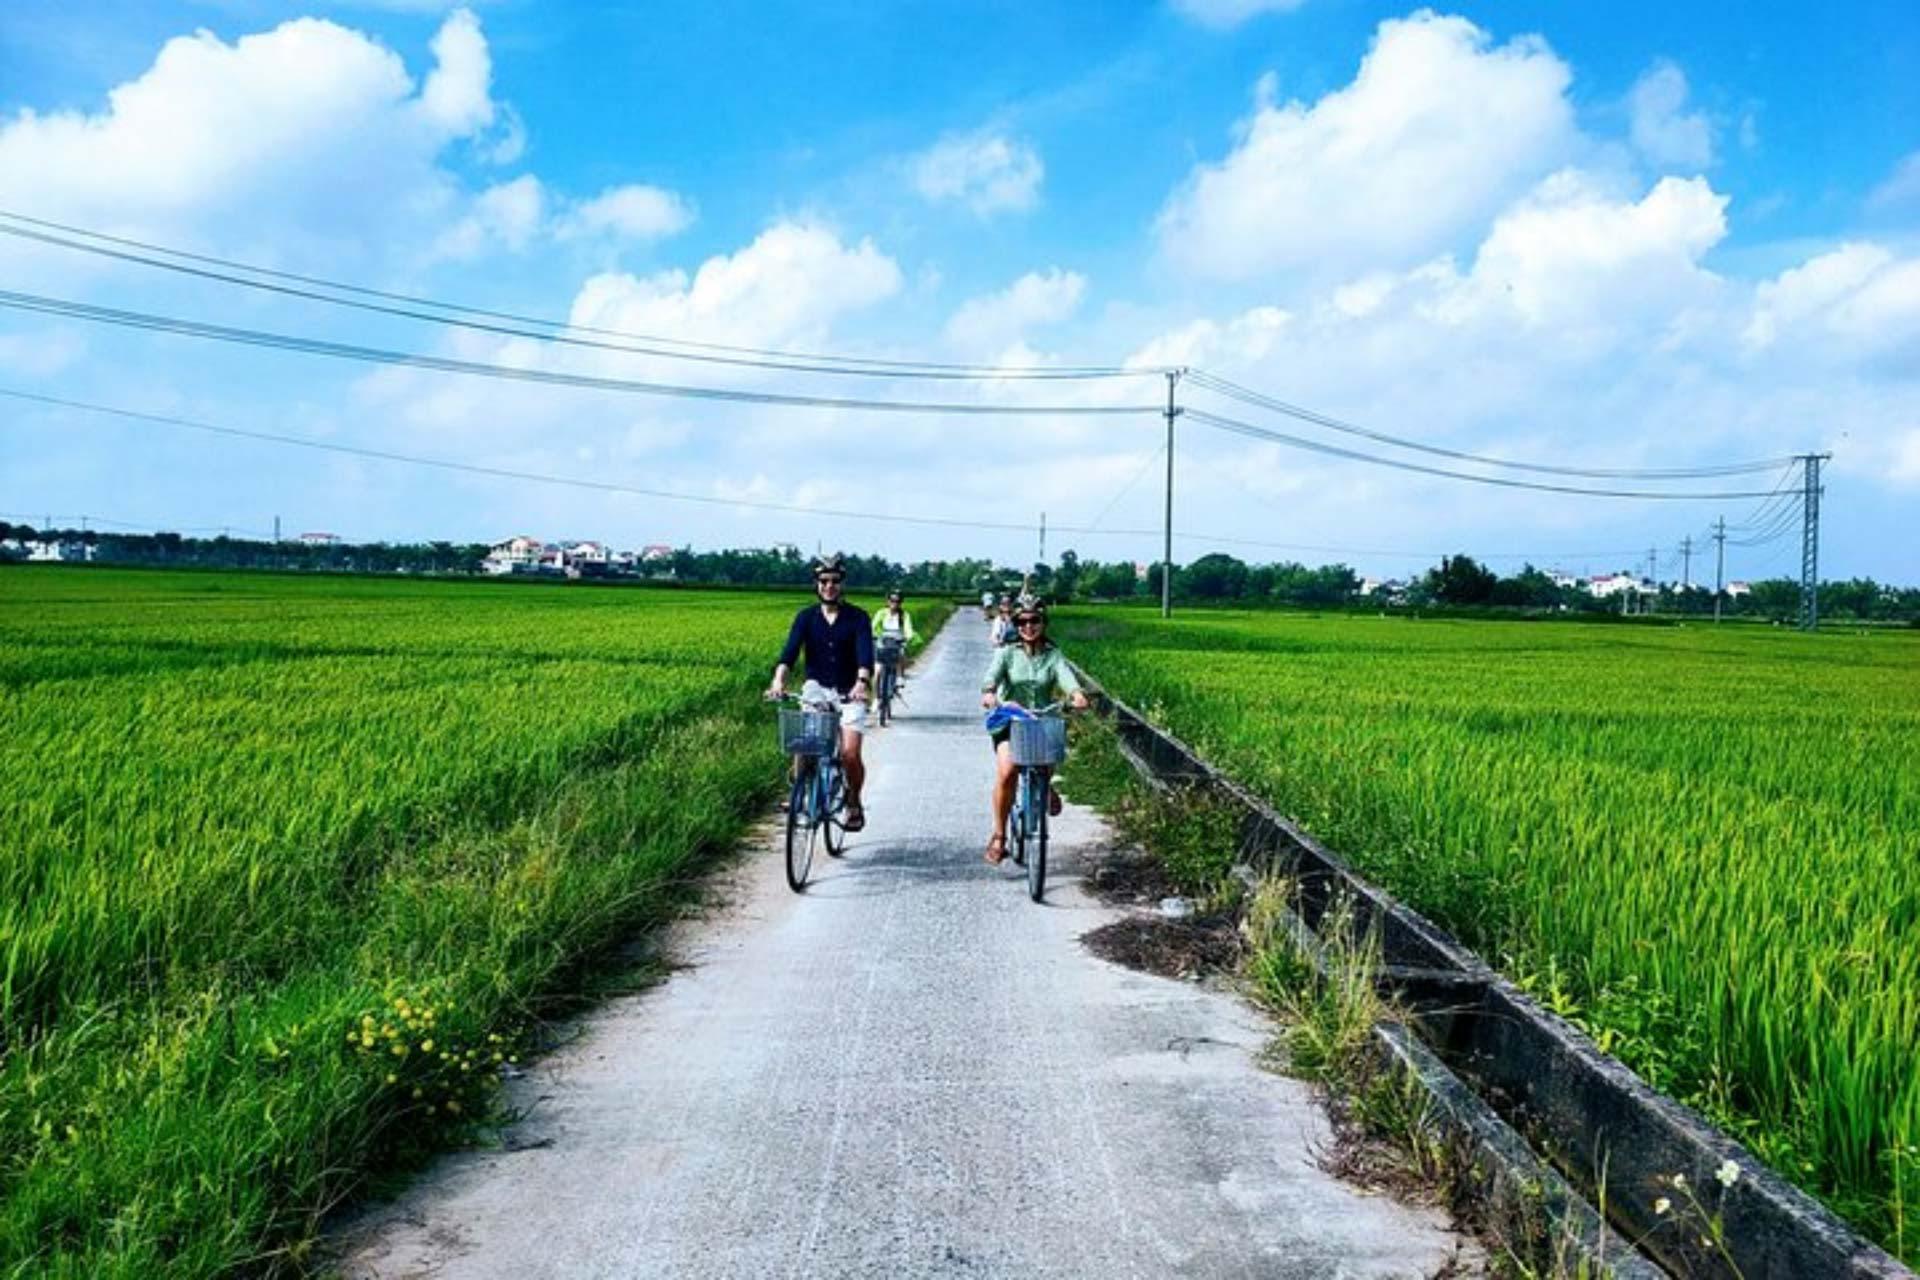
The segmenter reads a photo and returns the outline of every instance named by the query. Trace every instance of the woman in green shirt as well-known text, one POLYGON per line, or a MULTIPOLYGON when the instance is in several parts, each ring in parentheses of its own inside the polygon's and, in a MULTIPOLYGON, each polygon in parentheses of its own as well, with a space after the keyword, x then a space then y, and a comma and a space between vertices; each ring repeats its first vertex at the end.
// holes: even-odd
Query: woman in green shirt
MULTIPOLYGON (((997 649, 983 682, 982 706, 989 711, 1002 704, 1035 711, 1065 699, 1076 709, 1085 709, 1089 702, 1062 651, 1046 636, 1047 612, 1044 603, 1029 597, 1022 599, 1012 615, 1018 640, 997 649)), ((992 792, 993 828, 985 853, 986 861, 997 866, 1006 856, 1004 835, 1016 788, 1016 771, 1009 742, 1011 730, 1004 726, 991 734, 996 756, 996 777, 992 792)), ((1049 788, 1050 811, 1057 815, 1061 806, 1058 792, 1049 788)))

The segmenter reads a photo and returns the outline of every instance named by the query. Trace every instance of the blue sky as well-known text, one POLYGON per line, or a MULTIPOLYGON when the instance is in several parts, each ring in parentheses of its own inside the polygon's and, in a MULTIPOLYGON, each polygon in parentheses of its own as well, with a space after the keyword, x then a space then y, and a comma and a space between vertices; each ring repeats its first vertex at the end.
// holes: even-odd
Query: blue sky
MULTIPOLYGON (((631 331, 761 347, 1004 364, 1193 364, 1299 404, 1450 449, 1588 468, 1685 467, 1831 448, 1824 571, 1920 582, 1920 13, 1909 3, 1771 6, 1732 25, 1699 6, 1470 4, 1431 11, 1326 0, 1195 0, 1128 6, 366 4, 15 4, 0 10, 0 209, 288 270, 631 331)), ((0 387, 353 445, 717 497, 891 514, 1100 526, 1049 540, 1098 558, 1151 559, 1158 506, 1155 417, 956 419, 675 402, 350 365, 0 311, 0 387)), ((0 400, 0 511, 97 515, 149 525, 322 528, 364 538, 606 537, 618 543, 837 544, 900 556, 1030 553, 1026 535, 683 504, 349 459, 0 400)), ((1215 549, 1405 573, 1426 553, 1466 549, 1599 573, 1761 506, 1756 501, 1639 502, 1512 492, 1338 461, 1185 424, 1179 448, 1180 559, 1215 549)), ((820 380, 565 352, 240 292, 17 242, 0 242, 0 288, 544 370, 779 390, 820 390, 820 380)), ((1142 388, 962 388, 984 399, 1134 404, 1142 388)), ((1729 553, 1735 578, 1797 570, 1797 543, 1788 537, 1729 553)), ((1192 403, 1334 443, 1349 441, 1194 392, 1192 403)), ((1772 488, 1770 475, 1700 482, 1711 488, 1772 488)), ((861 391, 911 399, 927 387, 884 383, 861 391)))

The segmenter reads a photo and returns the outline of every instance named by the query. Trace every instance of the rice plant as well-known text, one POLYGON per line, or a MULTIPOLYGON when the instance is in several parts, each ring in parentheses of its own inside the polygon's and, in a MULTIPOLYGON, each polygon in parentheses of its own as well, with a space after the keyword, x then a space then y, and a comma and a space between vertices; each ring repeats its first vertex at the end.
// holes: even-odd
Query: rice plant
POLYGON ((1064 620, 1063 643, 1119 696, 1156 713, 1170 728, 1581 1024, 1660 1088, 1702 1108, 1775 1166, 1909 1259, 1920 1257, 1912 1227, 1920 1120, 1920 636, 1907 633, 1805 635, 1751 626, 1669 628, 1212 612, 1164 622, 1135 611, 1109 609, 1064 620))

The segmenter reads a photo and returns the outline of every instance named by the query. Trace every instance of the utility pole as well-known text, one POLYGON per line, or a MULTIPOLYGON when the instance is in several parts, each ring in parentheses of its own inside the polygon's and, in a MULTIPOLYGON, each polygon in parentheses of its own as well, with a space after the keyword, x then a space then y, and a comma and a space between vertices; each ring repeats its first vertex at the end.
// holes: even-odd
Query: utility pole
POLYGON ((1653 607, 1658 589, 1657 575, 1658 571, 1657 562, 1658 547, 1650 547, 1648 563, 1648 589, 1642 612, 1647 615, 1651 615, 1654 611, 1653 607))
POLYGON ((1172 535, 1174 486, 1174 424, 1181 411, 1176 401, 1176 387, 1183 370, 1175 369, 1166 371, 1167 385, 1167 406, 1164 412, 1167 432, 1166 451, 1166 484, 1162 574, 1162 616, 1169 619, 1171 612, 1172 535))
POLYGON ((1046 514, 1043 510, 1040 514, 1038 548, 1038 558, 1036 563, 1044 565, 1046 561, 1046 514))
POLYGON ((273 525, 273 539, 276 544, 282 541, 281 532, 281 519, 279 515, 275 515, 273 525))
POLYGON ((1683 572, 1681 582, 1681 590, 1683 594, 1691 588, 1691 579, 1690 566, 1693 547, 1691 535, 1684 539, 1682 544, 1683 564, 1683 572))
POLYGON ((1823 491, 1820 480, 1820 466, 1831 454, 1810 453, 1800 456, 1803 464, 1803 544, 1801 582, 1801 630, 1816 631, 1818 624, 1818 553, 1820 500, 1823 491))
POLYGON ((1716 544, 1716 569, 1713 611, 1714 620, 1716 624, 1720 621, 1724 588, 1724 568, 1725 524, 1723 515, 1716 522, 1714 537, 1716 544))

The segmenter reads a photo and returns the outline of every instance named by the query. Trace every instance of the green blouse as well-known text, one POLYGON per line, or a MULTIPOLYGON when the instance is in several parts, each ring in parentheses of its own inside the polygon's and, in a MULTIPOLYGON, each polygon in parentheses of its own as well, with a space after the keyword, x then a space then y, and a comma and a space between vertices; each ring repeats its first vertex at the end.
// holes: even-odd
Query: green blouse
POLYGON ((997 649, 983 681, 983 691, 992 691, 1003 701, 1013 701, 1031 710, 1037 710, 1080 691, 1081 687, 1063 653, 1058 647, 1050 645, 1032 655, 1022 645, 1012 644, 997 649))

